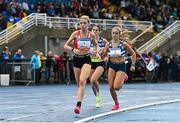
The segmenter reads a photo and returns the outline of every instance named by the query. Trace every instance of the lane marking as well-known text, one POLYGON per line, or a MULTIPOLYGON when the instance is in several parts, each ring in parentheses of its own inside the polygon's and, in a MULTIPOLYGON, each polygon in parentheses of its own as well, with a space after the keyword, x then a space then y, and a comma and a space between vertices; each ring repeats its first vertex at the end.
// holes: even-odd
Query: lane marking
POLYGON ((117 113, 124 112, 132 110, 141 109, 139 108, 144 108, 152 106, 160 105, 172 103, 180 102, 180 99, 177 99, 175 100, 164 101, 158 102, 145 104, 141 105, 133 106, 128 108, 120 109, 115 111, 111 111, 104 113, 96 115, 91 116, 80 120, 73 122, 76 123, 81 123, 93 121, 99 118, 106 117, 104 116, 112 115, 117 113))
POLYGON ((23 108, 28 107, 26 106, 11 106, 13 107, 1 108, 0 111, 12 109, 23 108))

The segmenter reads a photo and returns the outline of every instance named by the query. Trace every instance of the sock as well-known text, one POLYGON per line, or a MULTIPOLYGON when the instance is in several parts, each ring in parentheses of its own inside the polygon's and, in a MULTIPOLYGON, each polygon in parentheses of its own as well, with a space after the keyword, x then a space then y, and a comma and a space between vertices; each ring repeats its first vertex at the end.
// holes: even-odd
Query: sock
POLYGON ((77 102, 77 106, 81 107, 81 102, 77 102))

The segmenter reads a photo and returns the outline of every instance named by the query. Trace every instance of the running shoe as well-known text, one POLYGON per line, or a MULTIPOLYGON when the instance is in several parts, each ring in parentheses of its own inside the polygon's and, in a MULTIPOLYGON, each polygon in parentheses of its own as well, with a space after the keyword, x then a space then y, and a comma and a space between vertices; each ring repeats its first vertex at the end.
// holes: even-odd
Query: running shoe
POLYGON ((76 107, 74 110, 75 113, 78 114, 80 113, 80 108, 81 107, 77 106, 76 107))
POLYGON ((97 93, 96 98, 96 107, 99 108, 101 107, 102 103, 101 93, 99 93, 101 92, 97 93))
POLYGON ((127 81, 128 79, 128 75, 126 75, 124 81, 127 81))
POLYGON ((118 110, 120 108, 119 105, 120 104, 115 104, 112 108, 112 110, 118 110))

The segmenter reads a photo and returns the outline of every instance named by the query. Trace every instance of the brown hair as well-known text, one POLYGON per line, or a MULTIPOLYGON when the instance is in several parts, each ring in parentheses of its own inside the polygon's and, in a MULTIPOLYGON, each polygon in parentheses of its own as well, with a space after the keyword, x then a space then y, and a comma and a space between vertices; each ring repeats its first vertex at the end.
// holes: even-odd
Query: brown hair
POLYGON ((99 25, 93 25, 93 27, 97 27, 100 33, 101 29, 101 26, 99 25))

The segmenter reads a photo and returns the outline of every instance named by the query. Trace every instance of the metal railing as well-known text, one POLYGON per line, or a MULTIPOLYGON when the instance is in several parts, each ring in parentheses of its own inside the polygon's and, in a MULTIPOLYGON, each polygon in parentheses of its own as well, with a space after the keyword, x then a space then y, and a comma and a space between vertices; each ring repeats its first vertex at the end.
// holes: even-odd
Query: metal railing
MULTIPOLYGON (((90 25, 99 25, 101 26, 103 30, 107 30, 111 29, 115 26, 119 26, 123 28, 121 29, 127 29, 132 31, 133 29, 133 31, 144 30, 147 28, 152 27, 152 22, 148 21, 135 21, 119 20, 102 19, 90 19, 90 25)), ((49 26, 51 28, 61 28, 74 29, 76 24, 78 23, 79 19, 77 18, 71 18, 55 17, 47 17, 47 26, 49 26)))
POLYGON ((134 43, 143 35, 147 32, 152 31, 153 26, 151 27, 150 27, 146 29, 140 34, 131 41, 133 43, 134 43))
MULTIPOLYGON (((79 20, 78 18, 73 18, 55 17, 50 17, 45 14, 39 13, 33 13, 28 16, 24 18, 18 22, 0 33, 0 45, 7 43, 11 40, 13 39, 20 34, 24 34, 23 33, 28 31, 29 30, 34 26, 45 26, 50 28, 59 29, 74 29, 79 20)), ((111 29, 115 26, 120 26, 123 28, 121 29, 126 29, 132 31, 136 31, 140 30, 143 31, 150 27, 152 27, 152 22, 146 21, 135 21, 119 20, 101 19, 90 19, 90 23, 93 24, 101 25, 103 30, 107 30, 111 29)))
POLYGON ((28 31, 29 30, 33 27, 34 24, 35 26, 35 20, 34 18, 36 14, 32 14, 24 18, 15 24, 5 30, 4 29, 1 33, 0 31, 0 45, 5 44, 3 43, 7 43, 14 38, 20 34, 24 34, 23 33, 28 31))
POLYGON ((12 59, 0 59, 1 64, 0 65, 0 74, 9 74, 10 78, 10 82, 12 82, 9 84, 14 85, 16 82, 21 83, 27 83, 28 86, 30 83, 34 83, 35 81, 35 71, 36 70, 32 69, 32 65, 29 61, 28 59, 24 59, 20 62, 15 61, 12 59))
POLYGON ((7 64, 7 65, 10 69, 9 73, 10 75, 10 81, 12 82, 16 82, 27 83, 28 86, 30 83, 34 83, 35 81, 35 71, 36 70, 32 69, 32 64, 29 62, 19 62, 21 63, 15 62, 10 62, 8 63, 7 64))
POLYGON ((168 38, 171 38, 172 34, 173 35, 180 30, 180 21, 176 21, 164 30, 158 34, 150 40, 143 45, 137 49, 140 53, 146 52, 147 53, 148 53, 156 48, 160 46, 167 41, 168 38))

